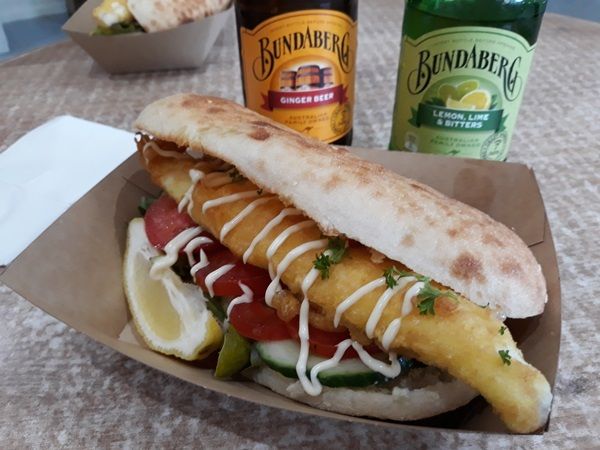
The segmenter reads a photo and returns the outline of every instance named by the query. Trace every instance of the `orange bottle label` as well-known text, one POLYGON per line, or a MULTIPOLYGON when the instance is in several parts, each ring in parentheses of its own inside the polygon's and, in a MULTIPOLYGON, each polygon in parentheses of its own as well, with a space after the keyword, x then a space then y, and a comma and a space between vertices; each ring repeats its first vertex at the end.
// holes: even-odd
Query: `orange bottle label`
POLYGON ((262 23, 252 30, 241 27, 240 36, 242 68, 247 107, 301 132, 327 142, 333 142, 347 134, 352 129, 353 117, 357 24, 348 16, 338 11, 326 10, 303 10, 276 16, 262 23))

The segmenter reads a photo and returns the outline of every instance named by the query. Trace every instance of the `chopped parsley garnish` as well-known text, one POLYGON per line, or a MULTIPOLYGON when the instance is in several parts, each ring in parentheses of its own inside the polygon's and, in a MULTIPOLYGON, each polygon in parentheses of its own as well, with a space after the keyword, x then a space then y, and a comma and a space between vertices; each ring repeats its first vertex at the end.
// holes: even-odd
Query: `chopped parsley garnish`
POLYGON ((332 262, 329 255, 323 252, 324 253, 319 254, 313 263, 314 268, 320 271, 321 275, 321 279, 325 280, 329 278, 329 272, 332 262))
POLYGON ((228 173, 231 178, 233 182, 237 182, 245 180, 245 177, 236 169, 238 168, 234 168, 229 171, 228 172, 228 173))
POLYGON ((332 263, 336 264, 340 262, 346 251, 346 242, 343 238, 339 237, 333 237, 329 238, 328 248, 331 252, 330 258, 332 263))
POLYGON ((393 289, 398 283, 399 278, 411 276, 417 279, 418 281, 425 282, 429 281, 429 278, 415 273, 410 271, 400 271, 393 266, 383 271, 385 272, 383 275, 386 281, 386 284, 389 289, 393 289))
POLYGON ((504 335, 505 331, 508 328, 505 326, 501 326, 499 330, 499 334, 502 335, 504 335))
POLYGON ((439 297, 447 297, 451 298, 456 299, 456 295, 452 292, 448 291, 442 291, 434 287, 430 284, 430 280, 426 280, 424 285, 422 289, 418 293, 417 297, 420 301, 417 306, 421 315, 426 315, 428 314, 435 315, 435 300, 439 297))
POLYGON ((314 268, 320 271, 322 280, 329 279, 329 273, 331 265, 339 263, 343 257, 346 251, 346 241, 340 237, 329 238, 328 246, 326 250, 318 255, 313 264, 314 268))
POLYGON ((504 364, 510 366, 511 364, 511 357, 509 353, 509 350, 499 350, 498 353, 503 363, 504 364))

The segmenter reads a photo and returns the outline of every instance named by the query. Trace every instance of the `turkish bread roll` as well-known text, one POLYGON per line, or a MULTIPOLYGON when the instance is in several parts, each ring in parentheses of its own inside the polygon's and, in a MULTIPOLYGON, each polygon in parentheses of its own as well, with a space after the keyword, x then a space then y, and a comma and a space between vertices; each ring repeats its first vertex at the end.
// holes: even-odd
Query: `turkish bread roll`
MULTIPOLYGON (((264 225, 288 204, 301 209, 306 216, 288 217, 259 242, 249 259, 251 264, 267 269, 266 248, 285 227, 308 218, 316 224, 290 236, 272 257, 275 268, 289 251, 301 244, 319 239, 322 233, 329 235, 343 234, 366 246, 350 247, 340 263, 332 266, 328 280, 317 279, 308 292, 310 303, 332 318, 339 303, 364 284, 381 276, 385 269, 393 266, 418 272, 464 295, 454 298, 442 296, 435 301, 435 315, 421 315, 416 308, 402 319, 402 326, 388 350, 412 357, 443 370, 481 392, 511 430, 530 433, 545 423, 552 398, 548 383, 539 371, 524 361, 509 332, 498 333, 502 324, 491 309, 476 306, 489 304, 511 316, 522 317, 541 313, 546 298, 544 282, 539 266, 523 242, 508 229, 477 210, 447 198, 429 187, 397 175, 378 165, 353 157, 345 151, 310 139, 226 100, 184 94, 163 99, 145 108, 135 126, 145 134, 219 158, 233 165, 248 179, 214 188, 199 182, 193 192, 192 218, 217 236, 224 224, 232 219, 254 199, 244 199, 202 211, 203 202, 235 193, 264 189, 264 194, 273 198, 257 207, 249 216, 229 232, 222 242, 240 257, 264 225), (508 350, 513 357, 509 366, 499 357, 498 350, 508 350), (374 261, 371 248, 386 256, 374 261)), ((155 182, 178 202, 191 185, 190 168, 203 169, 203 163, 191 159, 172 159, 150 151, 143 153, 143 161, 155 182)), ((354 333, 363 334, 369 316, 385 286, 366 295, 342 315, 340 323, 354 333)), ((301 255, 283 273, 282 280, 293 293, 300 294, 302 281, 311 268, 318 251, 301 255)), ((389 324, 400 316, 403 294, 410 288, 409 284, 391 299, 374 331, 374 341, 382 347, 383 334, 389 324)), ((267 383, 276 391, 277 381, 267 383)), ((145 137, 139 145, 141 151, 144 146, 145 137)), ((256 377, 259 382, 269 377, 256 377)))

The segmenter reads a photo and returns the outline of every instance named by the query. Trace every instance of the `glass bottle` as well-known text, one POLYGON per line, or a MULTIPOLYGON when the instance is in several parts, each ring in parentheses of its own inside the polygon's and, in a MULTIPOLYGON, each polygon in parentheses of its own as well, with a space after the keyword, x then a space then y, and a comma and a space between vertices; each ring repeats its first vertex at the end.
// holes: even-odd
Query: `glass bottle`
POLYGON ((402 48, 399 65, 390 149, 394 149, 505 161, 507 155, 546 4, 546 0, 407 0, 403 24, 402 48))
POLYGON ((357 39, 357 12, 358 0, 269 0, 263 1, 235 0, 244 99, 247 107, 297 130, 327 142, 342 145, 350 145, 352 140, 355 70, 357 39))

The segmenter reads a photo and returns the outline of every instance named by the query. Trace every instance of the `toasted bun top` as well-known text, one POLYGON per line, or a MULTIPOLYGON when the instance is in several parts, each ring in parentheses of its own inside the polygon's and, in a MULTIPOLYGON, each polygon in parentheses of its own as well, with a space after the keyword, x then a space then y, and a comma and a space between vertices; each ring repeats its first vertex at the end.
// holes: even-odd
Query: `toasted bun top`
POLYGON ((460 293, 479 305, 497 308, 509 317, 526 317, 542 313, 547 298, 545 282, 539 265, 526 245, 515 233, 480 211, 447 197, 428 186, 390 171, 379 165, 357 158, 344 149, 331 146, 288 129, 282 125, 227 100, 190 94, 179 94, 154 102, 143 110, 135 123, 136 128, 160 139, 191 147, 230 163, 261 188, 276 194, 284 201, 302 210, 329 235, 343 234, 405 265, 416 272, 428 276, 460 293))
POLYGON ((230 3, 230 0, 128 0, 128 6, 132 14, 141 26, 148 32, 156 32, 174 28, 180 25, 197 20, 216 13, 226 9, 230 3))

